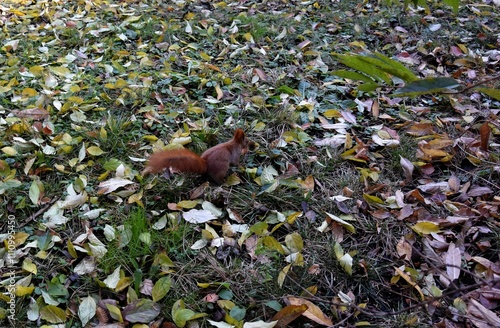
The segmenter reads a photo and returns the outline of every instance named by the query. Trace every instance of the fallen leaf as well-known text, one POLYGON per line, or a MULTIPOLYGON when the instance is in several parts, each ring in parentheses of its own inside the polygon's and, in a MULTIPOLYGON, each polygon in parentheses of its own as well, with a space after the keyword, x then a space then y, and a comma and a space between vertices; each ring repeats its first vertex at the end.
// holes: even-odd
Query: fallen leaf
POLYGON ((317 323, 321 325, 328 326, 332 326, 333 324, 332 320, 323 313, 320 308, 311 302, 307 300, 290 296, 285 299, 286 302, 292 305, 298 305, 296 306, 307 305, 307 310, 303 314, 304 316, 317 323))

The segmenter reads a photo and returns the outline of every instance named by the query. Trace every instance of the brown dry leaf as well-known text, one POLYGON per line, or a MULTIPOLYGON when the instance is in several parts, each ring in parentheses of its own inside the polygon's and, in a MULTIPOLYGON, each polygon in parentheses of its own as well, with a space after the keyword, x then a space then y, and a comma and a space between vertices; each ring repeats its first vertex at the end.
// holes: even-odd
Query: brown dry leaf
POLYGON ((400 257, 404 257, 405 260, 410 261, 412 254, 412 247, 408 241, 406 241, 404 236, 402 236, 397 245, 397 250, 398 254, 400 257))
POLYGON ((481 143, 480 148, 482 151, 487 151, 488 149, 489 138, 491 130, 491 129, 488 124, 488 122, 484 122, 486 123, 483 123, 479 130, 480 134, 480 139, 481 143))
POLYGON ((475 197, 482 196, 487 194, 491 194, 493 192, 490 188, 486 187, 482 187, 474 186, 467 192, 467 195, 470 197, 475 197))
POLYGON ((492 311, 488 309, 481 304, 477 301, 471 298, 467 308, 468 313, 470 316, 469 318, 477 327, 482 328, 500 327, 500 318, 492 311))
POLYGON ((244 244, 245 244, 247 252, 251 258, 252 260, 256 260, 257 258, 256 254, 255 256, 255 252, 257 245, 258 237, 255 235, 253 235, 251 236, 245 240, 244 244))
POLYGON ((300 306, 305 305, 309 308, 303 314, 304 316, 317 323, 326 326, 332 326, 333 324, 332 320, 323 313, 320 308, 311 302, 307 300, 295 297, 290 296, 284 300, 292 305, 296 305, 300 306))
POLYGON ((401 156, 400 157, 400 163, 402 167, 405 174, 405 180, 406 182, 410 182, 412 179, 413 172, 414 168, 414 165, 407 159, 401 156))
POLYGON ((423 185, 416 187, 419 189, 424 192, 431 193, 441 192, 445 192, 449 191, 449 186, 447 182, 435 182, 431 183, 427 183, 423 185))
POLYGON ((404 206, 403 206, 397 218, 399 220, 403 220, 413 215, 414 211, 413 207, 410 205, 406 205, 404 206))
POLYGON ((417 157, 420 158, 425 161, 437 161, 446 162, 450 161, 453 157, 453 155, 443 150, 430 148, 426 148, 420 147, 420 152, 418 152, 417 157))
POLYGON ((357 124, 356 119, 356 117, 352 112, 348 111, 340 111, 341 116, 346 120, 346 122, 354 124, 357 124))
POLYGON ((446 267, 446 276, 443 274, 440 275, 440 280, 447 288, 450 283, 454 280, 459 278, 461 265, 461 253, 460 251, 453 242, 449 244, 448 251, 444 255, 444 260, 446 267))
POLYGON ((258 68, 254 68, 254 74, 256 74, 259 78, 260 80, 264 81, 268 81, 269 79, 267 75, 266 75, 264 71, 258 68))
POLYGON ((373 117, 376 118, 378 118, 380 113, 379 106, 379 104, 377 100, 375 100, 371 109, 373 117))
POLYGON ((450 189, 455 192, 459 192, 458 191, 460 188, 460 180, 455 176, 457 175, 453 175, 449 178, 448 182, 450 189))
POLYGON ((303 49, 312 43, 311 42, 310 40, 305 40, 301 42, 297 45, 298 48, 302 50, 303 49))
POLYGON ((413 136, 424 136, 429 135, 434 133, 433 126, 431 123, 417 123, 413 124, 408 128, 407 133, 413 136))
POLYGON ((303 305, 289 305, 283 308, 278 312, 274 315, 271 321, 278 321, 278 322, 275 327, 285 327, 305 312, 308 308, 309 307, 305 304, 301 304, 303 305))
POLYGON ((321 272, 319 264, 313 264, 313 265, 309 267, 308 272, 310 274, 318 275, 321 272))
POLYGON ((453 145, 454 141, 454 140, 447 139, 443 139, 437 138, 439 139, 434 139, 430 141, 426 144, 426 148, 437 149, 442 149, 453 145))
POLYGON ((40 108, 34 108, 32 109, 27 109, 20 111, 13 111, 13 115, 14 113, 17 117, 24 118, 30 118, 36 120, 42 120, 50 116, 50 114, 47 110, 40 108))

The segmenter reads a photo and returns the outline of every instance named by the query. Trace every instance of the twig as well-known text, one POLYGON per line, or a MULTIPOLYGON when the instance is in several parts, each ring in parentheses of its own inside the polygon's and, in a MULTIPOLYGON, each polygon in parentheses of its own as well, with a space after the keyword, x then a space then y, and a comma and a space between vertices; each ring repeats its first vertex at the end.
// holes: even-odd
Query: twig
POLYGON ((24 222, 18 225, 18 228, 22 228, 23 227, 27 224, 32 221, 38 216, 47 211, 49 207, 51 207, 54 203, 60 199, 60 198, 61 197, 57 196, 52 199, 42 208, 33 214, 28 217, 24 222))
POLYGON ((481 81, 475 84, 464 88, 458 91, 442 92, 442 94, 458 94, 463 93, 478 86, 495 80, 500 78, 500 75, 499 75, 492 78, 481 81))

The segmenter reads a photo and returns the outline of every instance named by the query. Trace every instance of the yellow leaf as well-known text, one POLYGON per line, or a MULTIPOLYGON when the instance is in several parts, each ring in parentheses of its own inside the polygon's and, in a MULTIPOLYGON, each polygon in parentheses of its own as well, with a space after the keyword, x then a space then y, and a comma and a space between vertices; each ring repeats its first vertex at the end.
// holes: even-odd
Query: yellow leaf
POLYGON ((34 286, 23 286, 17 285, 15 295, 19 297, 20 297, 32 294, 35 288, 34 286))
POLYGON ((29 190, 29 197, 31 201, 34 205, 38 205, 40 196, 41 195, 41 191, 37 182, 37 181, 33 180, 29 190))
POLYGON ((252 33, 245 33, 243 36, 245 40, 249 42, 254 43, 254 40, 252 35, 250 34, 252 33))
POLYGON ((126 81, 122 79, 119 79, 115 82, 114 86, 117 88, 121 88, 128 87, 129 83, 126 81))
POLYGON ((291 267, 291 264, 289 264, 283 268, 280 272, 278 276, 278 286, 281 288, 287 275, 287 274, 291 267))
POLYGON ((49 70, 53 73, 61 77, 66 77, 69 73, 70 75, 70 71, 67 67, 61 66, 53 67, 55 66, 49 66, 49 70))
POLYGON ((213 58, 206 53, 205 52, 201 52, 200 55, 201 58, 206 61, 211 61, 212 59, 213 58))
POLYGON ((68 251, 71 256, 76 259, 77 257, 78 259, 78 256, 74 247, 71 241, 68 239, 67 245, 68 251))
POLYGON ((35 89, 31 88, 24 88, 21 93, 23 96, 28 97, 34 97, 38 95, 38 93, 35 89))
POLYGON ((29 72, 37 77, 40 77, 42 74, 44 70, 45 69, 41 66, 37 65, 29 68, 29 72))
POLYGON ((425 298, 421 289, 412 279, 411 276, 410 276, 400 269, 396 267, 394 267, 395 270, 397 274, 410 284, 410 285, 416 289, 420 296, 423 301, 425 298))
POLYGON ((349 253, 345 253, 339 260, 339 262, 345 271, 350 275, 352 275, 352 268, 353 260, 350 254, 349 253))
POLYGON ((291 225, 294 223, 297 218, 301 217, 303 213, 301 212, 295 212, 291 214, 286 218, 286 222, 291 225))
POLYGON ((37 274, 37 268, 35 264, 28 258, 25 258, 22 264, 22 269, 28 272, 33 274, 37 274))
POLYGON ((11 87, 9 86, 0 86, 0 93, 6 93, 10 91, 11 89, 11 87))
POLYGON ((126 277, 119 279, 119 280, 115 288, 113 289, 117 292, 122 291, 133 283, 133 279, 130 277, 126 277))
POLYGON ((292 253, 301 252, 303 249, 304 244, 302 239, 300 235, 296 232, 295 232, 291 234, 290 234, 285 237, 285 241, 286 245, 290 250, 292 253))
MULTIPOLYGON (((12 147, 5 147, 1 149, 5 154, 9 156, 13 156, 17 155, 17 151, 12 147)), ((0 91, 1 93, 1 89, 0 91)))
POLYGON ((201 201, 195 200, 183 200, 185 201, 180 201, 180 202, 176 204, 178 208, 187 209, 191 209, 197 206, 200 202, 201 201))
POLYGON ((95 156, 99 156, 106 152, 103 152, 100 148, 96 146, 92 146, 88 148, 87 147, 87 152, 91 155, 95 156))
POLYGON ((142 137, 144 138, 142 139, 148 140, 146 141, 154 142, 158 140, 158 137, 154 135, 146 135, 142 137))
MULTIPOLYGON (((23 244, 29 236, 30 235, 24 232, 19 232, 14 234, 14 238, 13 240, 15 247, 17 247, 23 244)), ((6 248, 7 246, 7 242, 8 240, 6 238, 5 242, 6 248)))
POLYGON ((435 223, 427 221, 421 221, 411 227, 413 230, 419 234, 425 234, 436 233, 440 231, 439 226, 435 223))
POLYGON ((363 196, 364 200, 371 205, 376 205, 376 206, 380 205, 384 205, 384 201, 378 197, 376 196, 370 195, 365 193, 363 196))
POLYGON ((266 236, 262 238, 262 244, 266 246, 272 250, 274 250, 280 253, 280 254, 284 254, 285 252, 282 245, 273 237, 271 236, 266 236))
POLYGON ((120 322, 123 322, 122 314, 121 313, 120 308, 114 305, 108 303, 107 302, 106 307, 109 312, 112 319, 116 320, 120 322))

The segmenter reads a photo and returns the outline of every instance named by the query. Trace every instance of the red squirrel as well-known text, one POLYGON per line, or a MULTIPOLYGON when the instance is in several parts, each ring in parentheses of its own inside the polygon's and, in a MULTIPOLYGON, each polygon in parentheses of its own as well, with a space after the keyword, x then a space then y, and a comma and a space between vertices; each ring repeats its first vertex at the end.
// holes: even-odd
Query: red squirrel
POLYGON ((226 175, 230 165, 239 166, 240 155, 245 154, 249 146, 253 147, 254 143, 249 141, 246 137, 243 129, 237 129, 234 133, 233 139, 215 146, 208 149, 200 156, 187 149, 162 150, 154 153, 150 156, 145 169, 143 170, 142 175, 158 173, 165 170, 168 177, 171 172, 187 172, 201 174, 206 174, 218 184, 222 184, 226 175))

